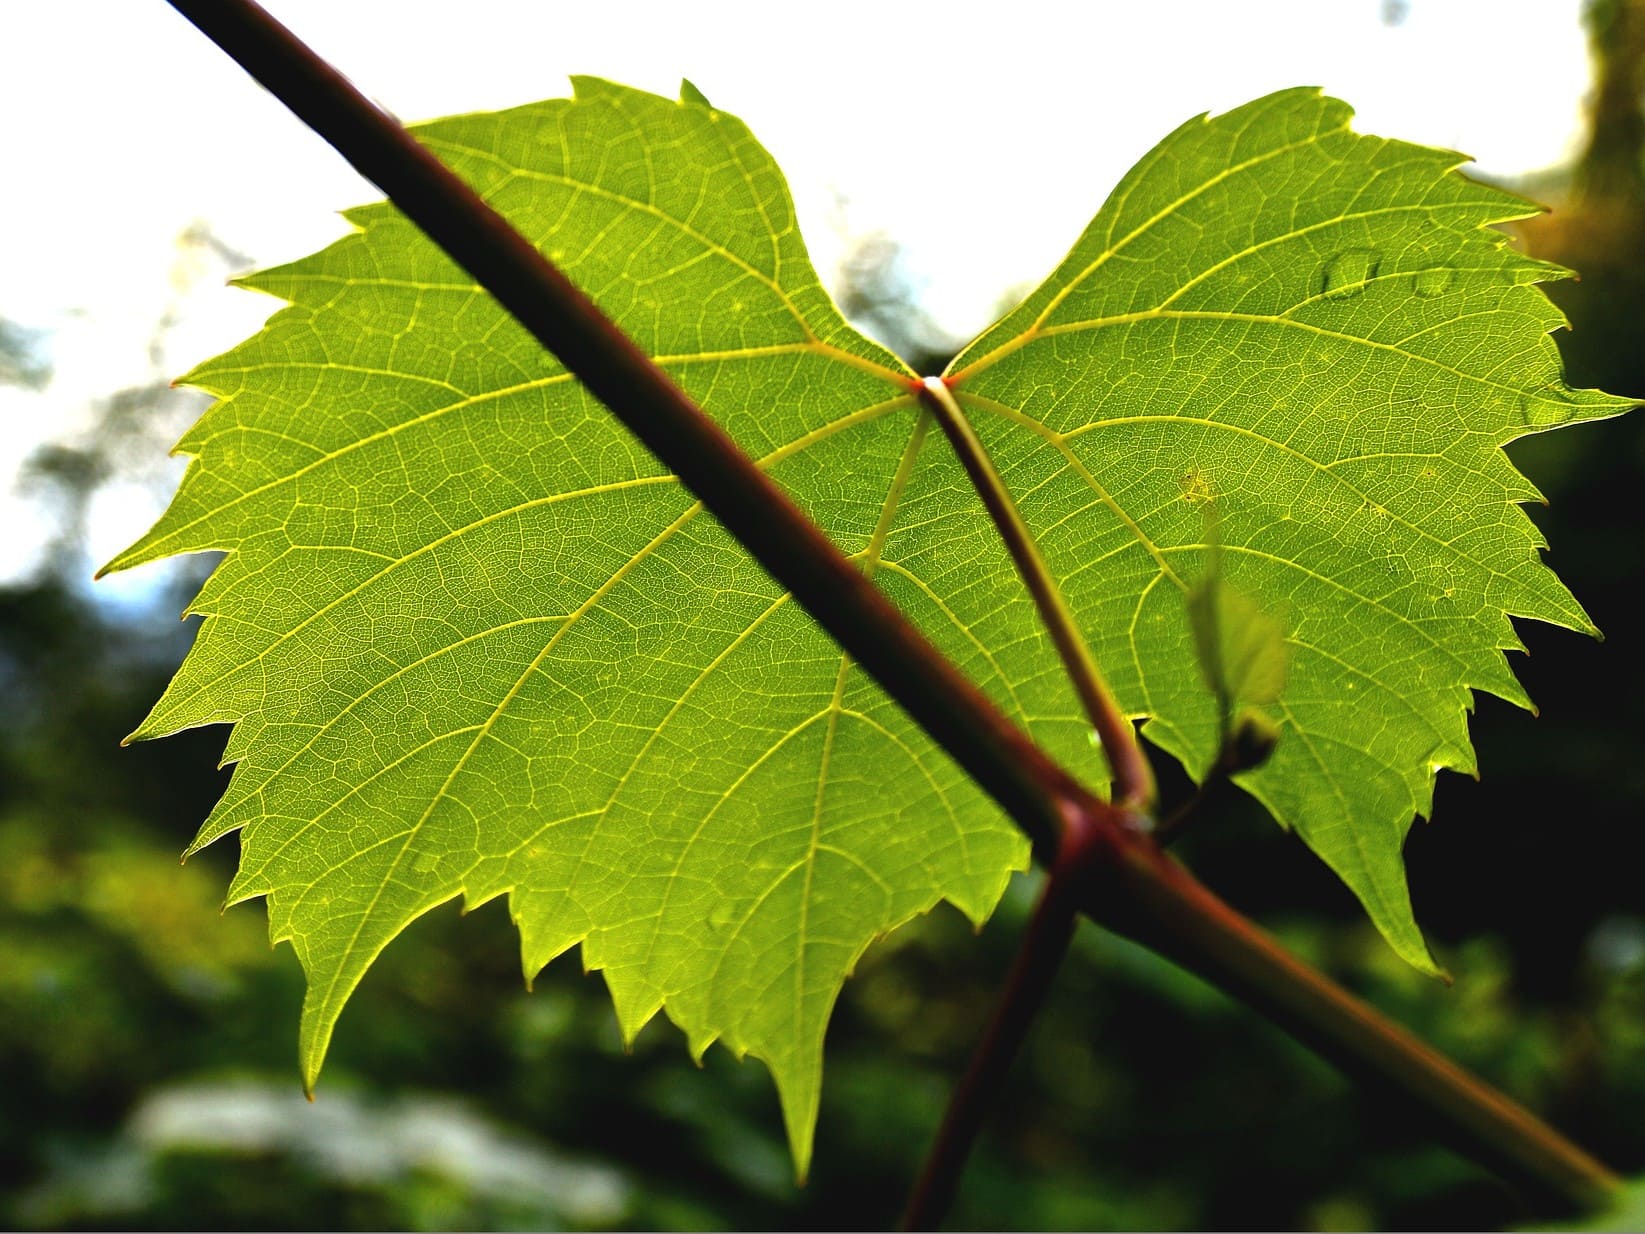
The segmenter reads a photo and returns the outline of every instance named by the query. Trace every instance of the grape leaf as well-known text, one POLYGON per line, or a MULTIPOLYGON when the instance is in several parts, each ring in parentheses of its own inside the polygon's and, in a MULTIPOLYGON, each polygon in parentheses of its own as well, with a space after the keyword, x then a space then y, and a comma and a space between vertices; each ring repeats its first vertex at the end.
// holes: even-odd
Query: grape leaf
MULTIPOLYGON (((192 848, 240 830, 243 858, 228 899, 267 898, 273 938, 292 941, 310 979, 300 1036, 304 1075, 313 1084, 341 1009, 376 955, 413 919, 445 901, 509 897, 528 977, 572 945, 607 979, 625 1035, 664 1008, 700 1055, 715 1039, 772 1067, 800 1172, 809 1160, 827 1018, 841 984, 868 943, 945 898, 980 923, 1028 854, 1021 838, 963 776, 532 339, 394 210, 381 204, 348 212, 358 231, 315 256, 243 281, 286 302, 260 335, 184 378, 219 399, 177 448, 194 457, 171 509, 110 570, 202 549, 228 552, 191 607, 206 618, 193 651, 134 738, 227 721, 234 778, 192 848)), ((1625 402, 1564 388, 1548 333, 1560 320, 1530 283, 1561 272, 1514 254, 1484 224, 1526 213, 1517 200, 1454 175, 1455 156, 1348 134, 1346 106, 1294 90, 1180 129, 1133 171, 1050 281, 956 361, 949 377, 1035 529, 1124 705, 1158 743, 1202 771, 1218 719, 1195 670, 1180 561, 1203 550, 1202 505, 1216 503, 1230 585, 1283 620, 1292 650, 1277 764, 1246 783, 1348 880, 1402 955, 1427 963, 1405 896, 1398 844, 1440 765, 1471 767, 1464 717, 1472 687, 1524 701, 1499 649, 1514 644, 1506 612, 1589 628, 1582 612, 1537 558, 1537 536, 1515 504, 1535 495, 1498 449, 1519 433, 1623 410, 1625 402)), ((1102 779, 1084 720, 990 526, 914 396, 910 370, 843 322, 808 263, 780 172, 743 126, 687 87, 680 103, 581 78, 572 99, 427 124, 418 135, 562 266, 756 457, 967 673, 1068 766, 1102 779)))
MULTIPOLYGON (((194 847, 240 828, 243 859, 229 901, 267 896, 273 938, 292 942, 310 978, 300 1037, 304 1076, 314 1082, 342 1005, 379 951, 416 916, 460 894, 469 906, 507 892, 528 976, 573 944, 606 978, 628 1037, 665 1005, 699 1055, 715 1038, 771 1064, 802 1171, 817 1107, 822 1035, 840 983, 868 942, 946 897, 980 923, 1028 854, 1020 835, 565 370, 395 210, 378 205, 348 213, 360 231, 312 258, 244 280, 288 302, 260 335, 184 378, 220 399, 178 447, 196 457, 167 515, 116 567, 201 548, 230 551, 191 607, 207 617, 192 653, 136 737, 229 720, 234 777, 194 847)), ((856 556, 928 622, 943 621, 938 564, 887 547, 902 474, 917 463, 925 437, 905 366, 844 324, 807 261, 780 173, 737 120, 707 108, 579 79, 575 98, 424 126, 418 134, 559 262, 856 556)), ((947 640, 997 692, 1023 691, 990 665, 986 637, 962 628, 947 640)))
POLYGON ((1206 546, 1204 506, 1214 502, 1226 583, 1285 626, 1290 653, 1274 757, 1239 781, 1345 879, 1395 950, 1420 969, 1437 972, 1411 914, 1400 849, 1413 817, 1428 814, 1438 767, 1477 772, 1465 722, 1475 689, 1530 706, 1502 651, 1520 647, 1510 614, 1597 633, 1586 614, 1538 556, 1543 542, 1518 503, 1540 498, 1500 449, 1524 434, 1621 413, 1633 402, 1566 386, 1550 331, 1565 321, 1534 284, 1569 273, 1517 253, 1490 225, 1536 212, 1527 202, 1454 173, 1464 156, 1350 132, 1347 104, 1296 88, 1179 127, 1126 176, 1058 269, 1033 294, 956 358, 948 376, 1024 510, 1122 705, 1198 778, 1216 757, 1217 709, 1200 703, 1185 596, 1206 546))

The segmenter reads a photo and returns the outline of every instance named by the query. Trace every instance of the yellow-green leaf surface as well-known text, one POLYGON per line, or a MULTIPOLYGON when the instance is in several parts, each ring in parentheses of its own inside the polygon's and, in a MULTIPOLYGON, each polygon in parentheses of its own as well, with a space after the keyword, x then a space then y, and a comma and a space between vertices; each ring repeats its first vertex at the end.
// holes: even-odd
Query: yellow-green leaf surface
MULTIPOLYGON (((342 1006, 374 958, 412 919, 443 902, 509 896, 528 975, 574 944, 608 982, 627 1034, 663 1008, 699 1052, 718 1039, 771 1065, 802 1171, 817 1107, 823 1032, 839 987, 868 942, 945 898, 981 921, 1027 853, 1017 832, 666 473, 464 274, 388 206, 351 211, 358 233, 307 259, 245 281, 287 302, 260 335, 186 377, 219 400, 178 447, 195 458, 172 508, 113 568, 212 548, 228 553, 192 607, 207 617, 193 652, 136 737, 229 721, 234 778, 195 846, 240 830, 243 860, 229 899, 267 896, 273 936, 293 943, 310 978, 301 1034, 304 1072, 313 1081, 342 1006)), ((1282 622, 1291 645, 1278 756, 1248 784, 1347 878, 1401 952, 1426 962, 1405 898, 1398 846, 1439 765, 1472 766, 1463 718, 1471 687, 1522 698, 1503 658, 1513 612, 1587 629, 1586 617, 1537 559, 1537 537, 1515 504, 1533 495, 1498 449, 1518 434, 1626 406, 1564 389, 1547 332, 1559 319, 1531 282, 1557 272, 1511 253, 1483 224, 1524 213, 1521 202, 1453 175, 1454 156, 1348 134, 1346 106, 1297 90, 1182 128, 1137 167, 1048 284, 960 359, 949 377, 1032 525, 1124 707, 1195 771, 1210 761, 1218 712, 1197 671, 1184 598, 1215 502, 1230 586, 1282 622)), ((688 90, 681 104, 585 78, 572 99, 428 124, 418 135, 562 266, 719 421, 973 678, 1070 768, 1102 781, 1080 710, 964 474, 916 405, 906 367, 844 324, 807 261, 781 174, 741 124, 688 90)))
POLYGON ((1390 943, 1414 965, 1434 968, 1409 907, 1400 848, 1413 817, 1429 811, 1435 769, 1476 770, 1465 722, 1475 689, 1527 705, 1502 651, 1519 646, 1509 614, 1594 632, 1585 613, 1538 557, 1542 541, 1518 504, 1539 496, 1500 450, 1517 436, 1626 411, 1630 401, 1566 387, 1550 331, 1564 322, 1535 284, 1566 272, 1516 253, 1491 225, 1535 212, 1525 201, 1454 173, 1463 156, 1350 132, 1348 105, 1299 88, 1183 125, 1130 171, 1058 269, 1029 298, 958 357, 948 376, 1014 491, 1126 711, 1148 719, 1145 733, 1200 774, 1216 755, 1216 709, 1201 702, 1185 601, 1205 557, 1206 504, 1214 503, 1226 584, 1284 625, 1291 649, 1284 693, 1272 709, 1281 734, 1273 759, 1241 781, 1352 887, 1390 943))
MULTIPOLYGON (((868 942, 946 897, 980 922, 1027 855, 1018 832, 566 371, 395 210, 378 205, 348 213, 359 232, 313 257, 245 281, 288 302, 257 337, 185 378, 220 399, 178 447, 196 457, 172 508, 116 566, 204 548, 229 552, 191 608, 207 617, 190 657, 137 736, 229 720, 234 778, 196 846, 239 828, 244 852, 230 900, 266 895, 274 938, 292 942, 310 978, 300 1037, 304 1074, 316 1077, 341 1008, 375 957, 413 918, 458 895, 470 905, 507 893, 529 975, 574 944, 607 981, 627 1035, 664 1007, 699 1053, 716 1039, 771 1064, 802 1169, 816 1113, 823 1032, 839 986, 868 942)), ((779 171, 734 117, 595 81, 578 80, 576 98, 427 125, 418 134, 592 294, 857 559, 1003 699, 1035 687, 1007 681, 990 658, 1011 624, 955 626, 943 598, 964 587, 943 552, 904 542, 897 486, 925 443, 904 365, 844 324, 809 265, 779 171)), ((965 557, 1010 574, 983 525, 965 557)), ((1040 691, 1062 689, 1051 660, 1040 691)))

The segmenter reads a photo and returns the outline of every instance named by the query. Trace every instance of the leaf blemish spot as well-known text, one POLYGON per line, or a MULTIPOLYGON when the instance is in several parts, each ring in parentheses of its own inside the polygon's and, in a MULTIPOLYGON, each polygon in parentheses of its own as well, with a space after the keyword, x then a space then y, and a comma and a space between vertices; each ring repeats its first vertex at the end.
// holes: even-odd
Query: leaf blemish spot
POLYGON ((1325 265, 1322 276, 1322 295, 1327 299, 1340 299, 1355 296, 1364 290, 1368 282, 1376 276, 1380 256, 1371 249, 1347 249, 1332 258, 1325 265))
POLYGON ((1431 268, 1416 272, 1413 278, 1413 291, 1419 298, 1434 298, 1444 293, 1449 287, 1453 278, 1453 271, 1441 268, 1431 268))
POLYGON ((1212 501, 1215 495, 1212 486, 1209 481, 1197 467, 1190 467, 1179 479, 1178 483, 1185 501, 1194 506, 1204 505, 1212 501))

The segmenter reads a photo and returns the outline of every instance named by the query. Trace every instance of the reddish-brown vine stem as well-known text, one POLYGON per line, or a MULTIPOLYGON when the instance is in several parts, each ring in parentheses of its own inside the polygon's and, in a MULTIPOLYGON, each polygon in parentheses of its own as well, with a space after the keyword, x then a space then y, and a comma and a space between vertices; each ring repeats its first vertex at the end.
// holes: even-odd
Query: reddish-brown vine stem
POLYGON ((988 1025, 952 1095, 941 1124, 909 1198, 900 1224, 903 1230, 928 1230, 938 1228, 955 1198, 963 1168, 987 1113, 996 1105, 1008 1071, 1042 1005, 1074 935, 1079 911, 1075 872, 1058 867, 1050 872, 1018 949, 988 1025))
POLYGON ((1156 792, 1155 777, 1128 718, 1123 714, 1090 653, 1081 632, 1014 501, 954 395, 942 378, 926 377, 918 384, 919 399, 933 414, 968 475, 979 498, 1006 547, 1053 643, 1067 676, 1091 722, 1113 775, 1113 800, 1143 813, 1153 809, 1156 792))
POLYGON ((1082 912, 1157 949, 1247 1001, 1341 1066, 1402 1094, 1471 1152, 1575 1209, 1601 1204, 1619 1183, 1610 1171, 1512 1101, 1456 1067, 1296 960, 1195 881, 1138 827, 1134 815, 1100 801, 1028 739, 928 642, 694 403, 544 257, 393 120, 250 0, 169 0, 180 11, 329 142, 494 296, 696 493, 729 530, 1028 835, 1042 864, 1055 866, 1071 825, 1093 846, 1074 888, 1082 912))
POLYGON ((1069 817, 1057 856, 1051 867, 988 1024, 953 1095, 900 1222, 903 1230, 937 1229, 955 1197, 963 1168, 987 1112, 995 1105, 1010 1068, 1040 1010, 1072 940, 1096 866, 1114 859, 1111 850, 1115 836, 1129 830, 1126 825, 1115 826, 1112 817, 1088 815, 1069 817))

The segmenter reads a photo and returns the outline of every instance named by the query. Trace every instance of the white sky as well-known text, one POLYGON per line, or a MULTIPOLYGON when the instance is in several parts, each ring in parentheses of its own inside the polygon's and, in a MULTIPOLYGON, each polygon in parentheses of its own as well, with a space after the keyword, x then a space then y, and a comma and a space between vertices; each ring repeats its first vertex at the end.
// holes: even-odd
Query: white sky
MULTIPOLYGON (((1359 130, 1464 150, 1491 176, 1518 176, 1572 156, 1589 72, 1577 0, 1103 0, 976 5, 825 0, 803 5, 781 0, 444 0, 265 0, 266 7, 405 120, 500 107, 566 93, 566 75, 584 72, 673 95, 682 74, 752 127, 788 173, 810 248, 826 280, 849 232, 884 231, 901 244, 940 324, 960 335, 981 330, 1004 290, 1047 273, 1128 165, 1181 120, 1289 85, 1318 84, 1357 107, 1359 130), (1403 8, 1404 21, 1385 23, 1385 8, 1403 8)), ((274 304, 181 263, 177 237, 196 220, 262 265, 297 257, 341 233, 335 210, 379 195, 160 0, 0 0, 0 114, 6 118, 6 172, 0 194, 0 316, 51 332, 45 348, 57 375, 42 393, 0 389, 0 583, 27 570, 38 554, 39 517, 11 491, 17 466, 37 444, 84 430, 92 399, 157 376, 147 350, 161 316, 175 316, 162 366, 171 376, 255 330, 274 304)), ((92 556, 105 560, 158 513, 144 490, 108 494, 94 520, 92 556)))

